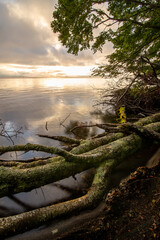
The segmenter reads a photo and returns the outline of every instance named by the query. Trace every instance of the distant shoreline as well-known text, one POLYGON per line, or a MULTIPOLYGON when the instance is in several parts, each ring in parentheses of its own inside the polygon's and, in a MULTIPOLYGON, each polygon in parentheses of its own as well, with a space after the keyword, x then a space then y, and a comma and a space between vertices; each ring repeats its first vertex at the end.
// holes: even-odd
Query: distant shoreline
POLYGON ((13 78, 26 78, 24 79, 29 78, 61 78, 59 79, 64 78, 99 78, 101 77, 87 76, 60 76, 62 77, 58 76, 56 76, 50 77, 52 76, 46 77, 48 76, 44 77, 40 76, 41 77, 35 76, 37 77, 33 76, 35 77, 27 76, 0 76, 0 79, 4 79, 4 78, 8 79, 13 78))

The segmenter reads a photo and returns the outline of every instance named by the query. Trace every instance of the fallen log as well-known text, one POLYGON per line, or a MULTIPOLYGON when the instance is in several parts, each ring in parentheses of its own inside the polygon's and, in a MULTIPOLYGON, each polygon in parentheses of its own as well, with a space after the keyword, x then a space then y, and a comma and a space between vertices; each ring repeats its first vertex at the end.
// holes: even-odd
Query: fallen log
MULTIPOLYGON (((0 148, 0 154, 13 151, 30 151, 30 150, 47 152, 53 154, 59 155, 61 157, 52 157, 46 160, 44 165, 40 164, 44 161, 42 160, 36 162, 35 166, 31 163, 18 163, 14 167, 0 166, 0 197, 13 193, 28 191, 34 188, 65 178, 93 167, 97 169, 95 175, 93 182, 90 189, 87 194, 79 198, 65 202, 42 208, 34 210, 14 216, 6 217, 0 219, 0 237, 11 236, 39 226, 58 217, 72 214, 77 211, 82 211, 82 210, 95 207, 104 197, 109 180, 109 176, 112 172, 126 157, 130 156, 147 143, 145 137, 141 131, 139 135, 139 127, 144 125, 147 132, 154 133, 160 131, 160 114, 157 114, 143 119, 134 124, 135 128, 132 128, 132 131, 136 130, 136 133, 133 133, 127 136, 122 132, 115 133, 96 139, 90 139, 85 141, 81 141, 79 147, 73 148, 71 152, 54 147, 49 147, 37 144, 15 145, 6 147, 2 146, 0 148)), ((120 131, 122 128, 118 126, 116 131, 120 131)), ((151 140, 151 144, 153 144, 153 140, 151 140)), ((159 140, 157 136, 156 140, 159 140)))

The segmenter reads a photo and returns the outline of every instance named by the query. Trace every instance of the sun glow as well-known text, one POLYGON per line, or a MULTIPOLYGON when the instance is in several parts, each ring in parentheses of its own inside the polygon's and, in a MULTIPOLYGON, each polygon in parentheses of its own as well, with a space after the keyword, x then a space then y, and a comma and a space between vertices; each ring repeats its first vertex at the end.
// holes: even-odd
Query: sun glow
POLYGON ((73 87, 73 86, 75 87, 83 85, 84 86, 88 84, 87 78, 81 78, 80 80, 77 78, 45 78, 39 80, 39 84, 43 86, 43 87, 58 88, 62 88, 60 89, 70 87, 74 88, 73 87))
POLYGON ((70 66, 68 67, 62 67, 61 70, 68 76, 86 76, 91 74, 91 68, 87 66, 82 66, 84 67, 80 66, 70 66))
MULTIPOLYGON (((41 66, 23 65, 13 64, 10 64, 6 65, 1 65, 0 68, 2 76, 6 75, 7 77, 15 75, 17 77, 47 77, 45 78, 53 77, 59 78, 68 77, 86 77, 91 75, 91 69, 95 66, 41 66)), ((1 78, 1 74, 0 76, 1 78)))
POLYGON ((34 23, 35 27, 48 28, 48 24, 46 20, 45 22, 45 19, 43 17, 39 17, 38 21, 37 19, 34 19, 34 23))

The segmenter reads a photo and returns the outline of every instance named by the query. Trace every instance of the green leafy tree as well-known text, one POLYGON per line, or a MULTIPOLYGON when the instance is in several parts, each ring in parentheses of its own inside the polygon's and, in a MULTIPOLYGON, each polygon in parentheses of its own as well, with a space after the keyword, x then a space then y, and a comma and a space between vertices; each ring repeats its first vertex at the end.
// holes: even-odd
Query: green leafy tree
POLYGON ((59 0, 53 13, 54 20, 52 21, 51 26, 54 32, 59 34, 59 39, 63 45, 67 47, 69 53, 78 54, 78 52, 87 49, 91 49, 94 53, 97 51, 102 51, 104 44, 108 41, 113 42, 114 52, 109 56, 107 56, 106 63, 95 70, 94 71, 94 75, 99 75, 103 77, 121 77, 134 81, 140 79, 143 83, 151 84, 153 83, 159 85, 160 66, 160 0, 104 0, 59 0))

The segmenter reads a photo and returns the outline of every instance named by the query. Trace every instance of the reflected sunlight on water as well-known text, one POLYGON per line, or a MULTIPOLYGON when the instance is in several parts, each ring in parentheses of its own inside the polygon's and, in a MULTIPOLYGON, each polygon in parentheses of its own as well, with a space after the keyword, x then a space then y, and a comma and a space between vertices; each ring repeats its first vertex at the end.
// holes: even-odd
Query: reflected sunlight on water
POLYGON ((61 79, 59 78, 55 79, 50 78, 46 79, 41 79, 39 80, 39 84, 43 86, 44 87, 49 88, 47 87, 58 88, 65 88, 69 87, 76 88, 81 86, 85 87, 83 86, 88 86, 89 82, 87 78, 61 78, 61 79))
MULTIPOLYGON (((23 143, 28 141, 42 143, 42 139, 37 139, 36 134, 46 132, 45 123, 47 122, 51 134, 58 135, 65 135, 64 128, 59 123, 69 114, 71 115, 64 124, 68 124, 70 120, 83 121, 102 121, 98 116, 93 114, 91 116, 90 112, 95 110, 92 107, 94 101, 97 97, 97 92, 95 88, 100 86, 104 86, 104 80, 92 78, 51 78, 45 79, 29 78, 20 79, 14 78, 16 79, 0 79, 0 118, 5 122, 12 122, 17 127, 23 127, 24 135, 20 142, 23 143)), ((15 141, 18 143, 18 139, 15 141)), ((6 143, 4 139, 5 145, 6 143)))
MULTIPOLYGON (((94 113, 93 103, 97 97, 96 85, 98 88, 104 86, 104 80, 92 78, 64 78, 50 79, 36 78, 20 79, 14 78, 16 79, 0 79, 0 118, 6 125, 7 130, 11 127, 16 129, 22 127, 23 134, 14 139, 15 144, 24 144, 28 142, 42 144, 51 146, 60 146, 59 142, 39 137, 35 134, 63 135, 67 135, 66 129, 59 123, 69 116, 63 124, 67 126, 76 122, 89 122, 98 123, 103 121, 100 116, 94 113), (46 121, 47 123, 47 127, 49 131, 46 130, 46 121)), ((25 204, 30 207, 43 206, 47 204, 52 203, 68 196, 65 191, 58 189, 52 184, 27 193, 21 193, 14 195, 13 199, 5 197, 0 199, 0 215, 14 214, 19 212, 23 212, 25 208, 25 204), (1 212, 1 208, 6 210, 1 212), (16 203, 16 199, 18 199, 18 203, 16 203)), ((14 153, 4 154, 4 158, 14 159, 16 158, 20 159, 29 158, 40 156, 47 156, 43 153, 30 152, 23 155, 21 152, 16 155, 14 153)), ((67 184, 70 186, 77 187, 83 180, 79 174, 76 181, 71 177, 62 181, 63 184, 67 184)), ((1 145, 10 145, 13 144, 4 138, 0 138, 1 145)), ((85 131, 85 135, 89 133, 85 131)))

